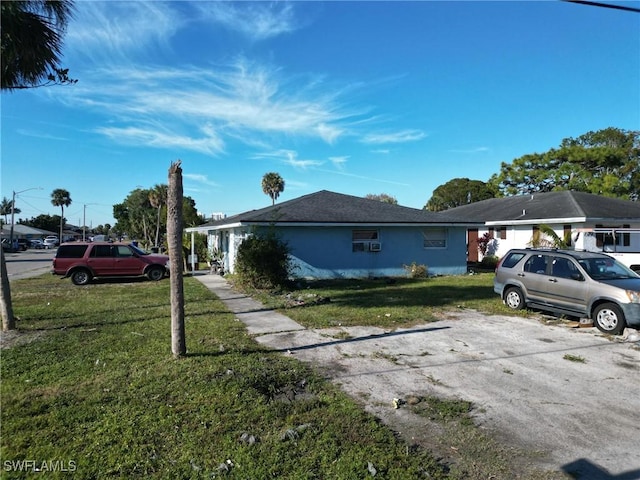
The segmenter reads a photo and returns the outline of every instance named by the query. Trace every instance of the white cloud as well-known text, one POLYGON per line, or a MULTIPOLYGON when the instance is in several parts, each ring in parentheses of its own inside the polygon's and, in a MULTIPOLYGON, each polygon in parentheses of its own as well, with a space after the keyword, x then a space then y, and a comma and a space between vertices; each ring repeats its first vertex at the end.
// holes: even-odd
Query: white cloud
POLYGON ((419 130, 410 129, 392 133, 373 133, 366 135, 363 139, 364 143, 378 144, 395 143, 402 143, 416 141, 420 140, 426 137, 425 133, 419 130))
POLYGON ((183 26, 184 20, 169 2, 144 2, 82 1, 77 3, 74 17, 69 24, 65 38, 65 44, 69 49, 71 54, 80 53, 94 59, 116 58, 125 59, 133 52, 140 52, 152 44, 164 44, 183 26))
POLYGON ((347 162, 349 158, 349 156, 338 156, 336 157, 329 157, 329 159, 332 163, 337 169, 342 170, 347 162))
POLYGON ((272 152, 261 153, 254 155, 253 159, 273 159, 298 169, 305 169, 322 165, 322 161, 307 159, 303 160, 298 158, 298 153, 293 150, 282 149, 272 152))
POLYGON ((209 179, 207 175, 202 174, 190 173, 184 173, 183 176, 184 178, 194 182, 208 186, 216 187, 220 185, 219 184, 209 179))
POLYGON ((232 30, 237 31, 254 40, 262 40, 296 30, 295 18, 292 4, 283 2, 236 2, 198 2, 194 4, 204 18, 216 23, 221 24, 232 30))
POLYGON ((475 147, 477 148, 465 149, 456 149, 450 150, 450 152, 455 153, 468 154, 485 153, 490 151, 491 150, 487 147, 475 147))
MULTIPOLYGON (((205 134, 208 153, 222 152, 225 136, 250 144, 271 144, 275 135, 315 138, 332 144, 346 131, 348 122, 360 113, 342 108, 336 98, 337 93, 316 78, 290 78, 283 80, 278 69, 239 60, 232 64, 209 69, 193 67, 167 68, 117 66, 95 70, 84 77, 83 85, 79 83, 58 97, 70 106, 92 109, 124 125, 125 138, 133 139, 133 133, 150 133, 146 125, 153 123, 162 130, 152 145, 162 147, 160 139, 172 136, 177 124, 186 137, 193 128, 205 134), (119 82, 111 81, 116 76, 119 82)), ((202 151, 202 142, 194 138, 193 142, 179 141, 184 147, 202 151)), ((111 126, 97 130, 106 135, 113 131, 111 126)), ((117 135, 111 135, 114 140, 119 141, 117 135)))
POLYGON ((136 146, 141 145, 162 148, 183 149, 196 151, 208 155, 215 155, 221 152, 223 148, 220 140, 214 137, 194 138, 187 136, 170 133, 162 132, 156 129, 136 127, 101 127, 96 129, 96 132, 106 136, 117 142, 136 146))

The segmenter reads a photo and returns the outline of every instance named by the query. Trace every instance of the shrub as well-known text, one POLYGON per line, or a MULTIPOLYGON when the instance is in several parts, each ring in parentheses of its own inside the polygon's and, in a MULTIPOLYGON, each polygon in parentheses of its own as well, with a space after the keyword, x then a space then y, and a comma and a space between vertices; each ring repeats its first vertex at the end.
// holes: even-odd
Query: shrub
POLYGON ((257 289, 275 290, 285 287, 288 281, 292 267, 289 257, 289 249, 286 243, 282 241, 271 232, 265 235, 255 234, 247 238, 240 244, 236 258, 236 270, 237 282, 241 286, 257 289))
POLYGON ((482 267, 489 269, 495 269, 499 261, 499 257, 498 257, 494 255, 484 256, 481 262, 482 267))
POLYGON ((426 278, 428 275, 428 266, 420 264, 419 266, 416 262, 413 262, 409 265, 403 265, 403 267, 408 273, 410 278, 426 278))

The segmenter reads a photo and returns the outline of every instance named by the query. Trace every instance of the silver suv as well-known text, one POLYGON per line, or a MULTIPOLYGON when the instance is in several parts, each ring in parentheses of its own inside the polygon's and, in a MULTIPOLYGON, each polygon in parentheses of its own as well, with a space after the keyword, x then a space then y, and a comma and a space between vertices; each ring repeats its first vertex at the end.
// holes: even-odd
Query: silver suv
POLYGON ((509 308, 519 310, 526 306, 576 317, 589 317, 599 330, 606 333, 617 334, 621 333, 627 325, 636 328, 640 327, 640 276, 613 258, 605 254, 591 252, 568 250, 526 249, 515 249, 509 251, 498 263, 494 280, 494 290, 509 308))

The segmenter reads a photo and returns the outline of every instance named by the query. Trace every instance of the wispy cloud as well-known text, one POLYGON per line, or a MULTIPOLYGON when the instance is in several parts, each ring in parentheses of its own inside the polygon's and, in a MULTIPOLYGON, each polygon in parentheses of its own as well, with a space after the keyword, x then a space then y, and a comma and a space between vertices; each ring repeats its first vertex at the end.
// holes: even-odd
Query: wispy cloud
POLYGON ((365 143, 376 144, 399 143, 411 142, 420 140, 426 137, 425 133, 419 130, 410 129, 412 130, 405 130, 397 132, 387 133, 372 133, 365 136, 362 141, 365 143))
POLYGON ((22 129, 17 129, 17 133, 24 136, 43 139, 47 140, 51 140, 66 141, 70 139, 62 137, 52 135, 48 133, 36 132, 28 130, 22 129))
POLYGON ((374 182, 390 184, 402 186, 407 187, 411 185, 409 184, 395 181, 382 178, 378 178, 359 175, 338 170, 316 169, 319 171, 327 173, 365 180, 374 182))
POLYGON ((203 174, 190 173, 186 173, 182 176, 186 179, 196 183, 208 186, 218 187, 219 184, 209 179, 207 175, 203 174))
POLYGON ((487 147, 475 147, 477 148, 465 149, 453 149, 449 151, 453 153, 468 154, 485 153, 490 151, 491 150, 487 147))
POLYGON ((93 110, 107 115, 113 121, 125 124, 121 128, 103 127, 97 130, 115 140, 131 142, 137 137, 144 140, 144 144, 159 147, 180 145, 193 150, 213 154, 223 152, 224 138, 232 138, 251 144, 260 143, 262 137, 272 140, 274 135, 296 136, 320 139, 326 143, 332 143, 344 133, 349 120, 361 112, 342 108, 334 90, 317 78, 298 78, 283 80, 277 68, 256 64, 240 59, 232 64, 210 69, 192 67, 172 68, 133 68, 120 65, 95 70, 86 74, 84 80, 58 97, 71 105, 93 110), (171 138, 177 124, 186 132, 193 129, 206 133, 206 138, 190 138, 187 132, 184 137, 171 138), (161 133, 155 134, 145 125, 151 122, 161 128, 161 133), (119 80, 115 84, 111 81, 115 76, 119 80))
POLYGON ((306 169, 319 166, 324 163, 321 161, 309 159, 298 159, 298 152, 291 150, 283 149, 272 152, 261 153, 254 155, 253 159, 263 159, 267 158, 276 160, 282 163, 298 169, 306 169))
POLYGON ((129 126, 131 127, 100 127, 96 129, 96 132, 106 136, 116 142, 136 146, 146 146, 176 149, 177 148, 195 151, 209 155, 216 155, 222 150, 223 146, 218 138, 213 137, 193 138, 189 136, 179 135, 172 133, 161 132, 157 129, 129 126))
MULTIPOLYGON (((70 25, 67 38, 72 55, 82 54, 92 61, 82 73, 80 82, 71 89, 56 92, 56 100, 103 118, 105 123, 91 129, 116 143, 170 149, 178 148, 213 156, 225 153, 230 142, 240 142, 252 148, 268 149, 286 139, 318 140, 331 145, 348 138, 372 144, 396 143, 420 140, 426 135, 418 130, 406 130, 394 133, 374 134, 370 125, 380 123, 384 116, 372 115, 373 106, 359 105, 352 99, 367 89, 367 83, 355 81, 341 82, 316 74, 293 74, 273 65, 238 57, 202 67, 184 63, 161 66, 150 61, 150 57, 172 58, 172 39, 182 33, 184 27, 214 22, 245 33, 256 40, 273 37, 299 28, 293 4, 280 2, 80 2, 77 19, 70 25), (368 134, 362 138, 361 133, 366 127, 368 134)), ((282 160, 293 167, 303 169, 321 165, 319 160, 299 158, 297 154, 282 160)))
POLYGON ((335 167, 340 170, 344 169, 345 166, 348 160, 349 156, 338 156, 334 157, 329 157, 329 159, 334 166, 335 167))
POLYGON ((169 2, 90 2, 82 2, 69 26, 65 39, 65 44, 72 53, 80 53, 97 61, 111 58, 128 59, 133 52, 141 52, 151 45, 164 45, 185 24, 185 19, 173 7, 169 2))
POLYGON ((241 2, 237 3, 227 2, 195 2, 195 6, 204 18, 216 23, 223 25, 230 29, 241 33, 247 37, 257 40, 262 40, 280 35, 297 29, 293 5, 285 2, 241 2))

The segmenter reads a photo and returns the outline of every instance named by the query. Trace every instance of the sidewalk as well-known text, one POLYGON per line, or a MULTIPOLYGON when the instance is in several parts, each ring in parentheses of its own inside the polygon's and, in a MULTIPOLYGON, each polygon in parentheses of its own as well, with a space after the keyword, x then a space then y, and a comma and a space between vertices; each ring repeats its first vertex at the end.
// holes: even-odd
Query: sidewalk
POLYGON ((202 283, 219 298, 232 313, 245 324, 250 335, 261 335, 305 330, 305 328, 287 317, 271 309, 267 308, 259 302, 244 294, 234 291, 226 280, 221 276, 215 274, 201 273, 197 273, 193 276, 202 283))

